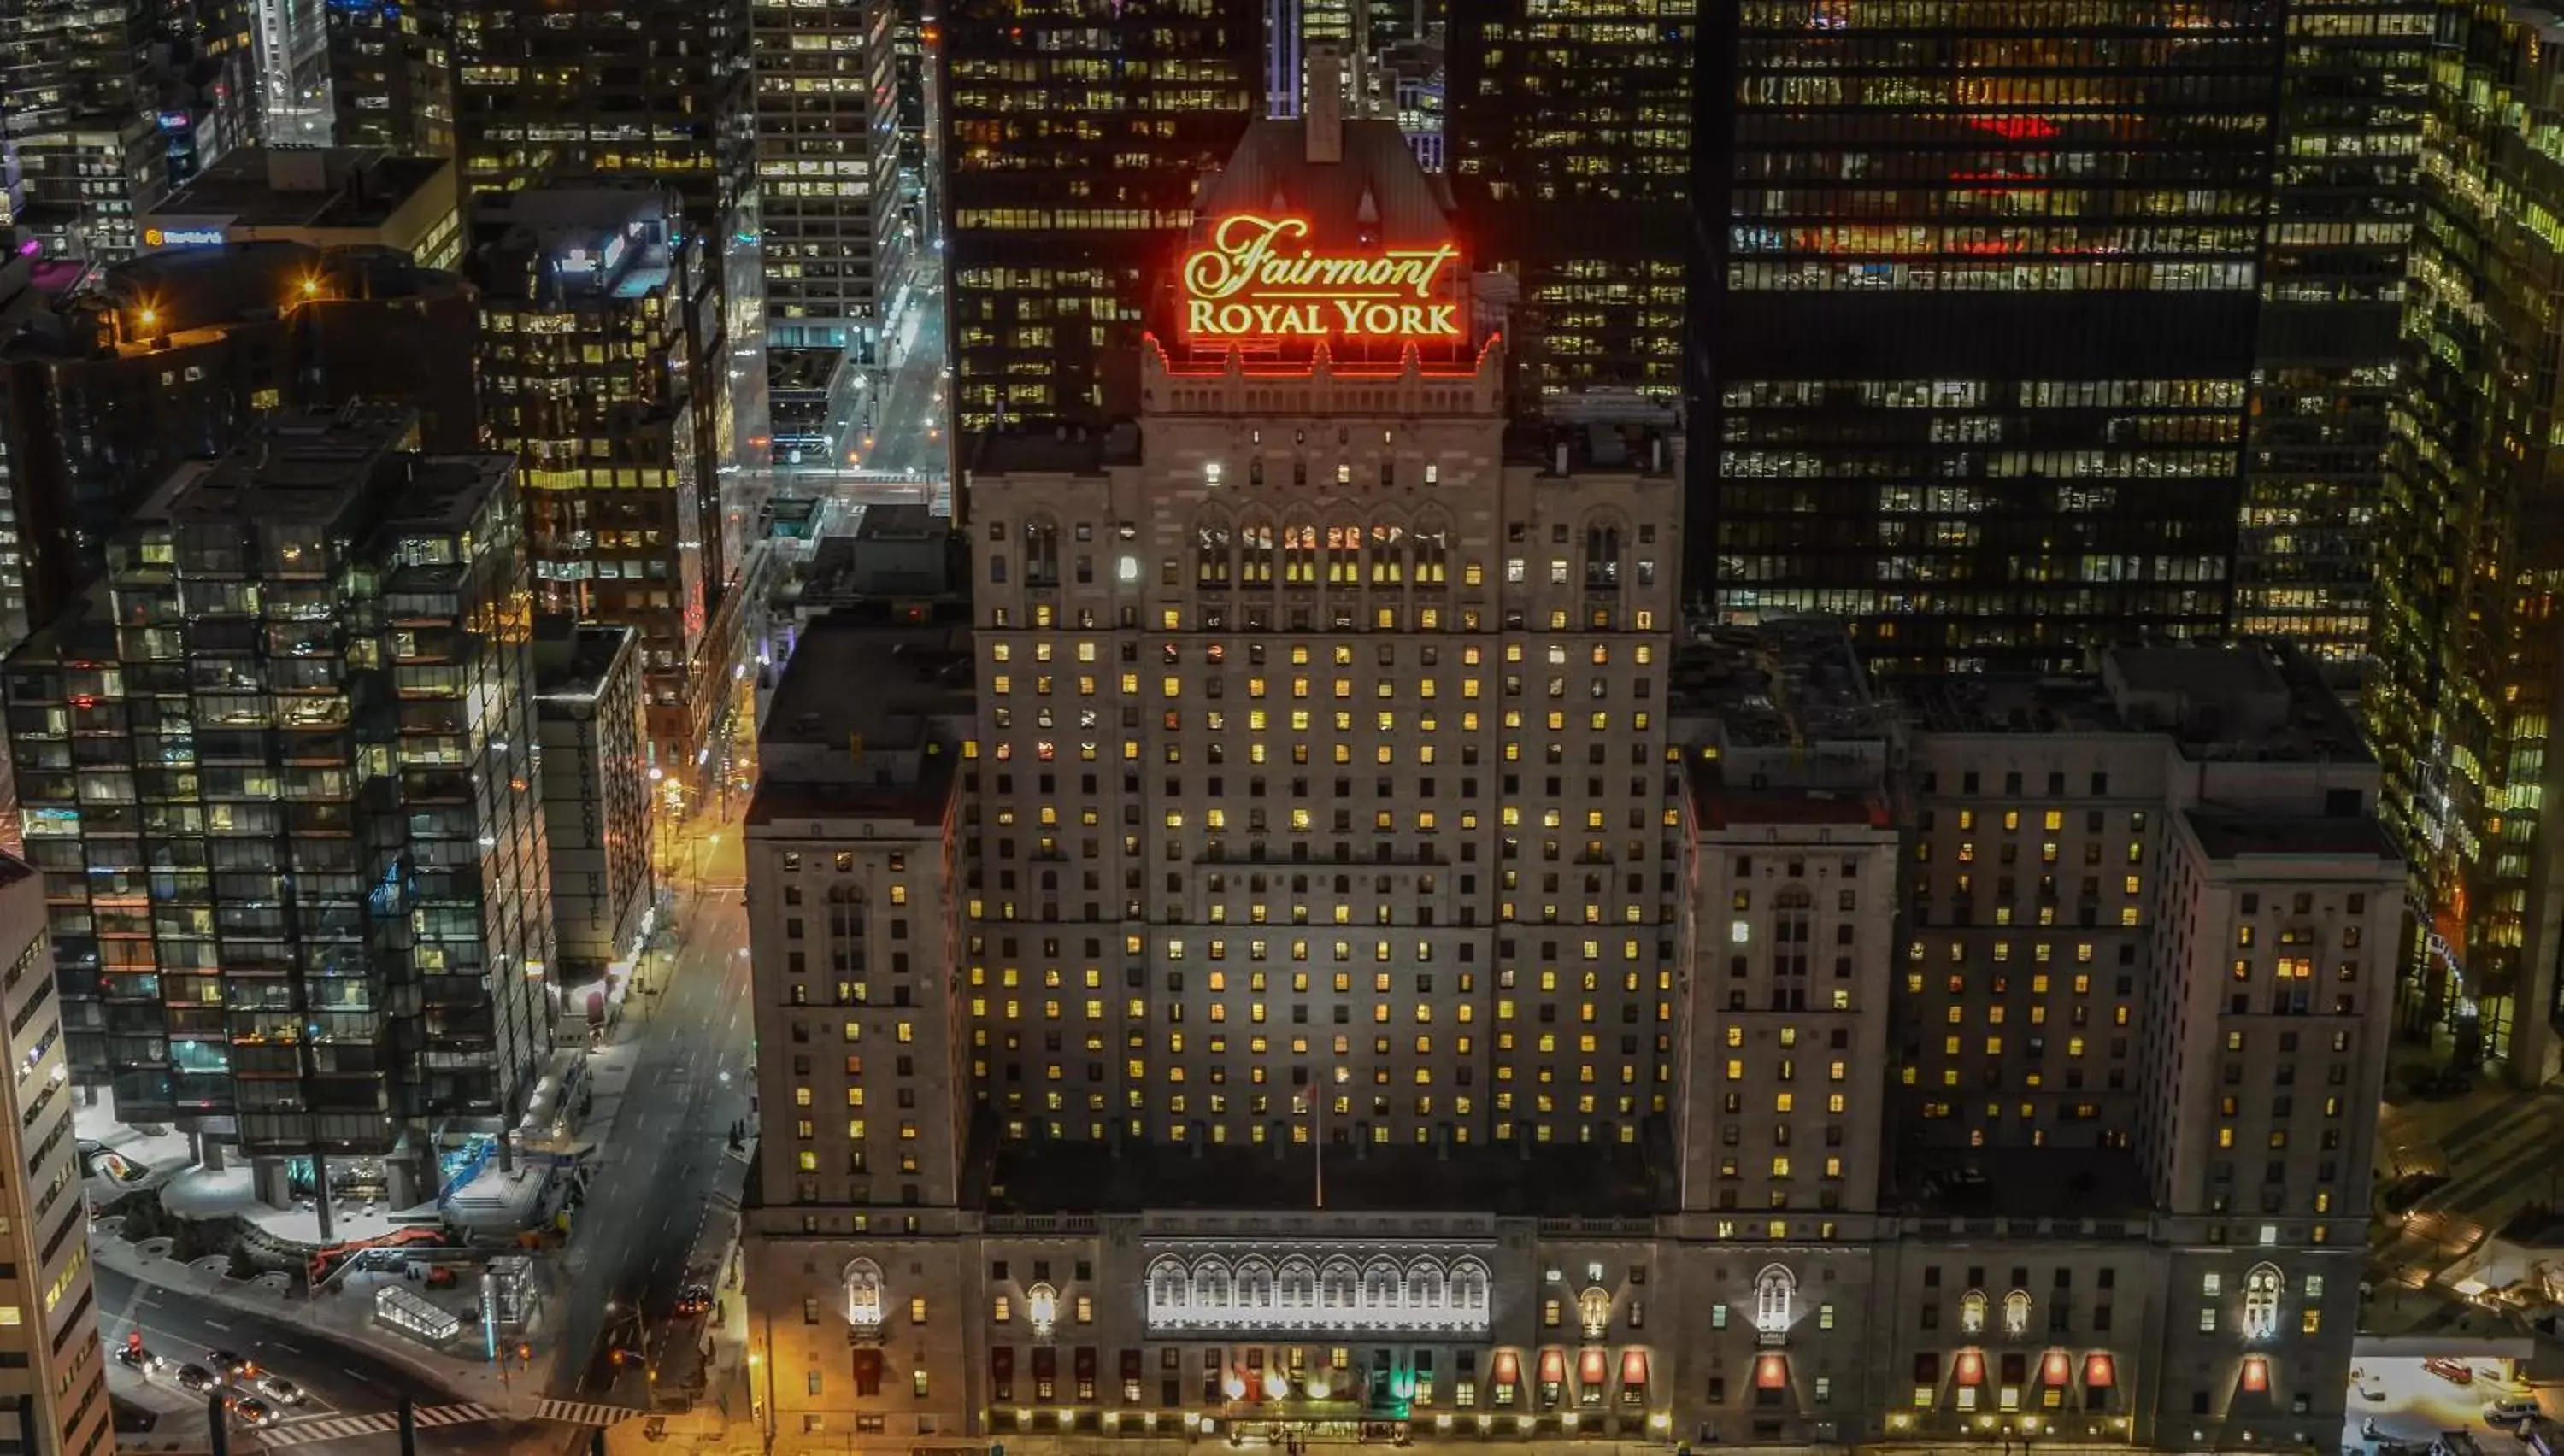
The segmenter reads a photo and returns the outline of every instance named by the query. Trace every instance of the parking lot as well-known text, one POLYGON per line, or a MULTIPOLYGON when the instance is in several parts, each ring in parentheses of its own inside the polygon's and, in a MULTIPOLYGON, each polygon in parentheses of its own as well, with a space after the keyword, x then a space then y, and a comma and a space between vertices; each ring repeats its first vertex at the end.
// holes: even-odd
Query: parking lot
POLYGON ((2466 1430, 2485 1456, 2529 1456, 2517 1425, 2490 1426, 2483 1418, 2485 1407, 2497 1401, 2536 1397, 2550 1419, 2557 1408, 2552 1400, 2506 1376, 2504 1360, 2480 1356, 2455 1361, 2472 1373, 2471 1382, 2461 1384, 2426 1369, 2420 1356, 2365 1357, 2355 1364, 2342 1443, 2345 1450, 2375 1453, 2383 1441, 2427 1446, 2448 1430, 2466 1430), (2375 1437, 2365 1434, 2370 1420, 2375 1421, 2375 1437))

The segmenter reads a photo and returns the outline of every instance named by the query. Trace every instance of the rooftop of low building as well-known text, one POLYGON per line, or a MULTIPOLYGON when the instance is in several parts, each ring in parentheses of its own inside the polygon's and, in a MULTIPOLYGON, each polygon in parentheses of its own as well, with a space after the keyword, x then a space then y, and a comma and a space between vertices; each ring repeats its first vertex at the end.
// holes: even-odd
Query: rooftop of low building
POLYGON ((585 702, 595 699, 618 657, 635 645, 638 633, 629 626, 577 621, 565 614, 537 617, 534 643, 534 696, 538 702, 546 700, 585 702))
POLYGON ((382 147, 272 148, 256 145, 231 149, 148 210, 156 216, 225 216, 242 226, 357 230, 381 225, 411 199, 452 172, 452 162, 440 158, 398 155, 382 147))
POLYGON ((943 623, 909 625, 853 613, 830 613, 803 628, 774 691, 759 732, 759 745, 841 745, 855 739, 880 747, 914 747, 923 741, 932 719, 971 715, 975 701, 975 677, 967 630, 943 623))

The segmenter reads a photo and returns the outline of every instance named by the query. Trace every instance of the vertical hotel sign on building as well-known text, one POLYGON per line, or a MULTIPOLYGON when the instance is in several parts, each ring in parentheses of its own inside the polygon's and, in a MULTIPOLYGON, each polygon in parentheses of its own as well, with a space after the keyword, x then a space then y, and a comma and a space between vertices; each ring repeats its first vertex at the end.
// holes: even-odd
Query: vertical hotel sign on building
POLYGON ((1324 252, 1312 245, 1306 219, 1235 213, 1210 224, 1202 243, 1184 257, 1180 271, 1183 336, 1193 344, 1312 342, 1451 342, 1463 339, 1467 324, 1455 287, 1459 251, 1448 239, 1429 247, 1354 252, 1324 252))

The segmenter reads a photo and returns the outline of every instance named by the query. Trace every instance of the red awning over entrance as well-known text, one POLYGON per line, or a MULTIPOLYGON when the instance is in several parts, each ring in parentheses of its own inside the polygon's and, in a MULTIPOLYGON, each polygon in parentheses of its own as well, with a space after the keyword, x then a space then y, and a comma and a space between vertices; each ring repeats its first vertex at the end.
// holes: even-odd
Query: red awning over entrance
POLYGON ((1538 1368, 1538 1377, 1541 1382, 1554 1384, 1563 1382, 1565 1377, 1565 1363, 1563 1352, 1555 1349, 1541 1351, 1538 1368))
POLYGON ((1496 1352, 1491 1369, 1492 1381, 1495 1385, 1510 1386, 1519 1384, 1519 1354, 1510 1351, 1496 1352))
POLYGON ((1621 1363, 1621 1383, 1626 1387, 1644 1387, 1647 1382, 1647 1359, 1643 1351, 1631 1350, 1624 1352, 1621 1363))

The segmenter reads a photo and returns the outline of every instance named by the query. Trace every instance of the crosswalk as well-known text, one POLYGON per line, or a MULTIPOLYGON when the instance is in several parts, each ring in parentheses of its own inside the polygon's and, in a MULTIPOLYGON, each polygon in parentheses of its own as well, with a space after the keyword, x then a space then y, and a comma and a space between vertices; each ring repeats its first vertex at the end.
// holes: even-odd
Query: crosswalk
MULTIPOLYGON (((324 1415, 289 1420, 262 1433, 263 1442, 272 1448, 389 1433, 398 1429, 399 1420, 396 1412, 381 1412, 362 1415, 324 1415)), ((500 1419, 504 1413, 477 1402, 418 1407, 413 1413, 416 1426, 428 1428, 500 1419)))
MULTIPOLYGON (((398 1415, 392 1411, 360 1415, 340 1414, 308 1416, 287 1420, 260 1433, 265 1445, 272 1447, 294 1446, 391 1433, 398 1428, 398 1415)), ((543 1398, 536 1403, 530 1418, 595 1427, 607 1427, 642 1414, 632 1408, 601 1403, 543 1398)), ((467 1402, 416 1408, 413 1419, 421 1429, 510 1418, 508 1412, 484 1404, 467 1402)))
POLYGON ((582 1425, 604 1427, 639 1416, 642 1412, 626 1407, 590 1402, 571 1401, 545 1398, 538 1403, 535 1418, 582 1425))

